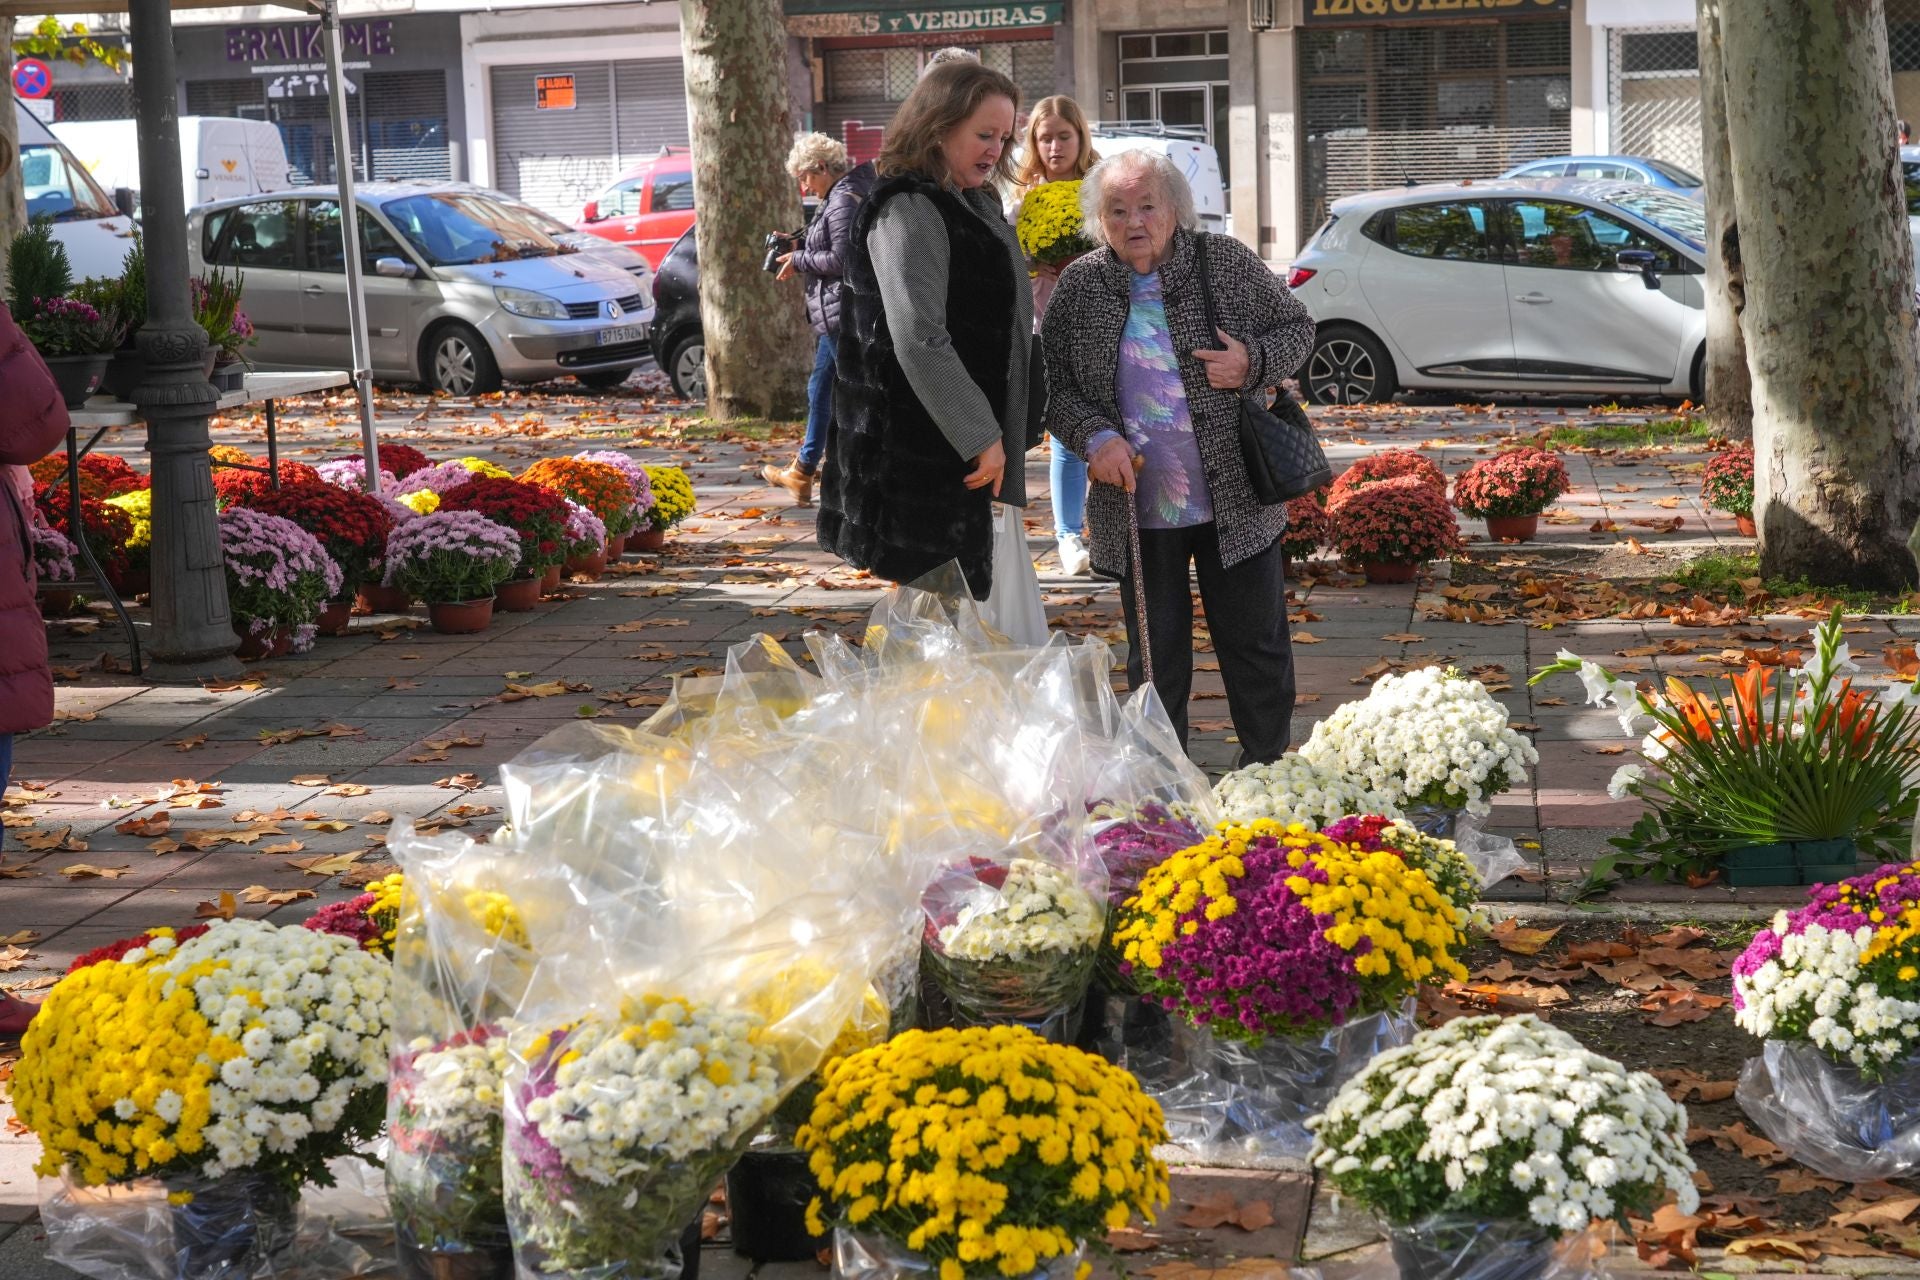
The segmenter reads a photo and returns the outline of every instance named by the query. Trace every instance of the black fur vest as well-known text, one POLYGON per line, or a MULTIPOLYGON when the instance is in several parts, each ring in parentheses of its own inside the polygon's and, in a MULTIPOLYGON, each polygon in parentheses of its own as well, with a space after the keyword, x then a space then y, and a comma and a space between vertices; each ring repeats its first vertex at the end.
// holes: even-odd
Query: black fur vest
POLYGON ((999 417, 1006 411, 1008 364, 1015 310, 1009 253, 1001 237, 955 194, 922 177, 909 175, 882 180, 862 205, 852 235, 843 282, 833 410, 822 476, 817 531, 820 544, 853 566, 903 584, 957 559, 975 598, 986 599, 991 583, 992 545, 991 489, 966 489, 962 480, 974 467, 953 448, 915 394, 897 360, 867 243, 874 219, 893 196, 910 193, 930 197, 945 223, 951 262, 944 315, 954 350, 999 417))

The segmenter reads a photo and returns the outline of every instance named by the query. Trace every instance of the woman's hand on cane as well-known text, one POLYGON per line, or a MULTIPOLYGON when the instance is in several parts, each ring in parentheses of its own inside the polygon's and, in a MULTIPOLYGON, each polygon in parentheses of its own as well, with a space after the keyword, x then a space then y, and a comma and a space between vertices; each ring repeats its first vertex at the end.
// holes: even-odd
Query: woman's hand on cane
POLYGON ((1088 461, 1088 472, 1093 481, 1123 488, 1129 494, 1135 491, 1135 475, 1140 463, 1126 442, 1117 437, 1108 441, 1088 461))

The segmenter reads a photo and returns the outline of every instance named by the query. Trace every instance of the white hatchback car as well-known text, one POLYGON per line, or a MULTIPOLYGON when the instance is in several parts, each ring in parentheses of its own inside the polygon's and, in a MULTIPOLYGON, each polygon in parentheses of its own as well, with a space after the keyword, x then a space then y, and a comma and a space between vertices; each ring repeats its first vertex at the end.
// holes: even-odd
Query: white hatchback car
POLYGON ((1656 187, 1601 181, 1564 179, 1416 186, 1344 198, 1295 260, 1288 283, 1319 323, 1315 346, 1298 376, 1304 394, 1321 404, 1386 401, 1399 390, 1666 395, 1700 400, 1704 343, 1704 206, 1656 187))

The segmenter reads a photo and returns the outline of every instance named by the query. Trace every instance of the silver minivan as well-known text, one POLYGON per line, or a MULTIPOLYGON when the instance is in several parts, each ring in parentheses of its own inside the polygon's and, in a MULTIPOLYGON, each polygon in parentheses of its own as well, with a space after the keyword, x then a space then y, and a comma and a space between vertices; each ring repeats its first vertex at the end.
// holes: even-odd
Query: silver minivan
MULTIPOLYGON (((504 381, 537 382, 570 374, 591 388, 617 387, 646 357, 653 300, 630 273, 555 241, 546 230, 512 207, 462 184, 372 183, 356 189, 373 375, 381 381, 416 382, 458 397, 491 392, 504 381)), ((188 222, 194 271, 215 266, 242 274, 242 304, 257 333, 248 357, 261 367, 283 369, 349 369, 352 362, 338 190, 315 187, 216 202, 193 210, 188 222)))

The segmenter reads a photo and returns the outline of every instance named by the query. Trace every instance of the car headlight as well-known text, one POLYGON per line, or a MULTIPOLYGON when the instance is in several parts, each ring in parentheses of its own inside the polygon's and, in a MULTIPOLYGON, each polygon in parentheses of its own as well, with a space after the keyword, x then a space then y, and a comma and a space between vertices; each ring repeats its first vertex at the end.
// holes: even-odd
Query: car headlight
POLYGON ((496 286, 494 292, 497 300, 503 309, 512 314, 524 317, 551 320, 563 320, 568 318, 567 308, 558 300, 538 292, 517 288, 496 286))

